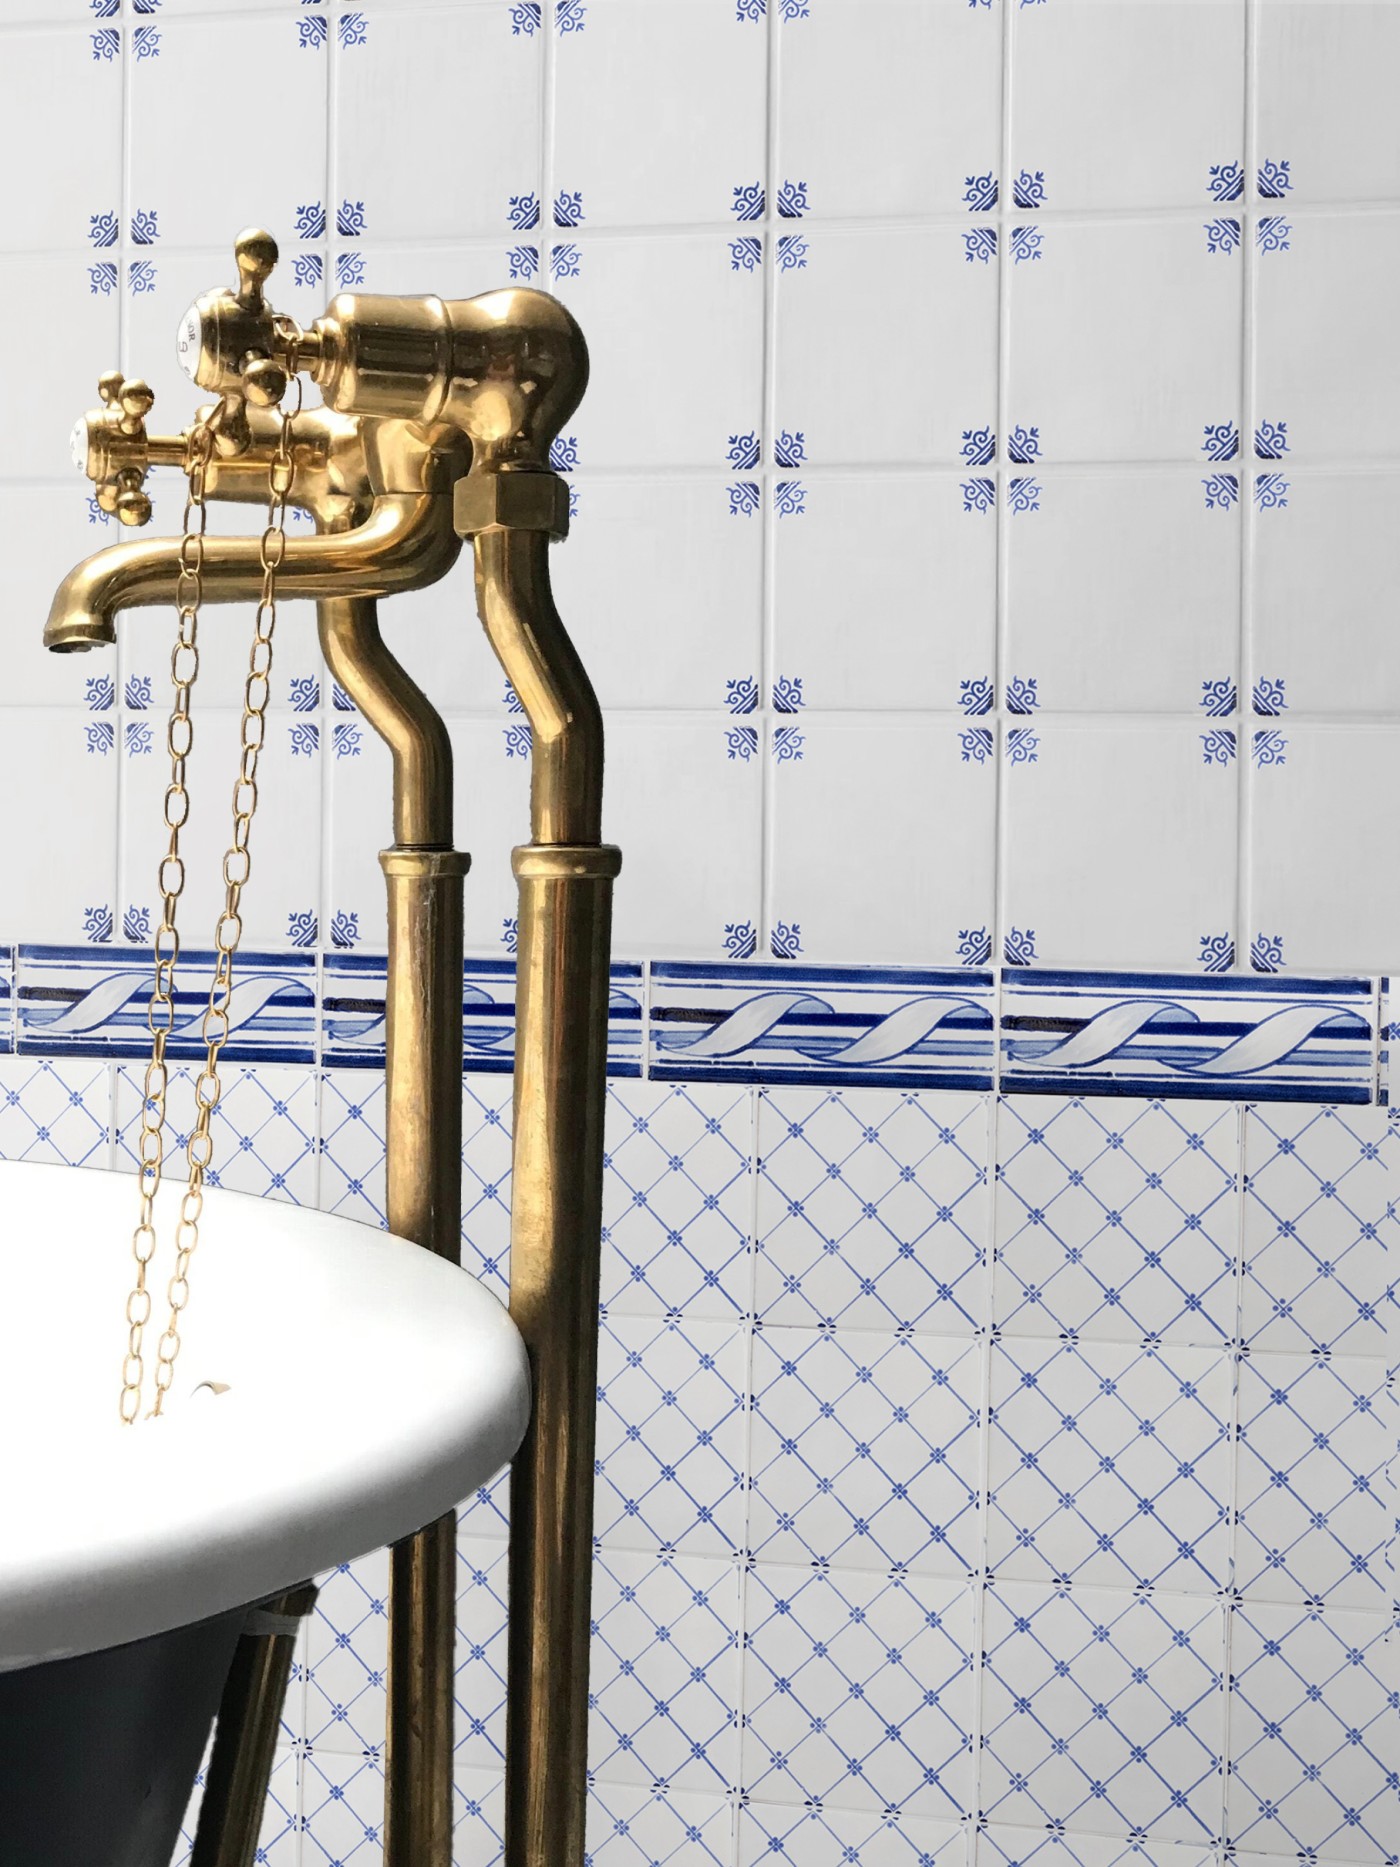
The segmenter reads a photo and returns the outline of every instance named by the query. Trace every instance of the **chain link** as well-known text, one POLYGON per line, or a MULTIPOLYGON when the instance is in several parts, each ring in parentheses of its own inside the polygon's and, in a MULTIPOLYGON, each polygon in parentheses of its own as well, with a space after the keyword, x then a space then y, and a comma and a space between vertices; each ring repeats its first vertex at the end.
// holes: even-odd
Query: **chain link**
MULTIPOLYGON (((215 929, 216 962, 201 1029, 206 1055, 195 1084, 196 1120, 186 1143, 187 1183, 177 1220, 175 1266, 167 1287, 169 1317, 157 1344, 152 1417, 160 1417, 181 1346, 180 1319, 189 1297, 189 1266, 198 1244, 206 1175, 213 1155, 211 1123, 222 1094, 218 1059, 229 1034, 234 962, 242 935, 241 894, 251 872, 250 833, 258 802, 257 767, 264 740, 277 609, 277 573, 284 558, 286 509, 293 479, 292 424, 301 404, 300 382, 294 408, 282 411, 277 444, 269 468, 267 515, 259 546, 262 580, 244 690, 238 774, 233 790, 233 836, 223 858, 224 906, 215 929)), ((140 1144, 140 1217, 132 1242, 138 1273, 127 1301, 128 1349, 123 1366, 121 1417, 128 1425, 138 1416, 144 1382, 143 1337, 153 1307, 146 1274, 156 1246, 153 1211, 162 1176, 168 1071, 165 1054, 174 1014, 174 968, 180 952, 175 909, 186 878, 178 842, 189 812, 184 770, 192 744, 189 695, 198 671, 197 627, 201 601, 206 511, 204 485, 213 443, 213 429, 206 421, 193 431, 177 590, 178 633, 171 664, 175 695, 167 735, 172 772, 164 803, 170 842, 159 872, 164 917, 156 937, 154 979, 147 1013, 153 1048, 145 1075, 140 1144)))

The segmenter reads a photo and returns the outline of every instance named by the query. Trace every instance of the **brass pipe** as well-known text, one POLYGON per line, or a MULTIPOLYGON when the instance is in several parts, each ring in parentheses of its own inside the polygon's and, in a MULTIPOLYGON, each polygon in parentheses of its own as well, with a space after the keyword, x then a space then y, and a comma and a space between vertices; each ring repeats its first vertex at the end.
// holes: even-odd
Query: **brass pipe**
POLYGON ((505 1867, 583 1867, 585 1833, 597 1349, 612 879, 620 867, 620 852, 600 843, 603 727, 595 696, 553 603, 548 574, 548 533, 542 521, 513 525, 503 518, 508 492, 522 513, 534 490, 491 485, 489 474, 473 473, 458 487, 457 527, 473 536, 478 606, 488 637, 530 720, 533 738, 532 843, 513 852, 519 895, 511 1241, 510 1309, 529 1351, 534 1389, 532 1419, 511 1474, 505 1867))
POLYGON ((288 1619, 289 1624, 282 1632, 252 1631, 240 1635, 220 1703, 214 1742, 189 1867, 254 1867, 264 1806, 272 1772, 282 1712, 297 1639, 296 1624, 312 1611, 318 1590, 310 1582, 262 1605, 255 1612, 288 1619))

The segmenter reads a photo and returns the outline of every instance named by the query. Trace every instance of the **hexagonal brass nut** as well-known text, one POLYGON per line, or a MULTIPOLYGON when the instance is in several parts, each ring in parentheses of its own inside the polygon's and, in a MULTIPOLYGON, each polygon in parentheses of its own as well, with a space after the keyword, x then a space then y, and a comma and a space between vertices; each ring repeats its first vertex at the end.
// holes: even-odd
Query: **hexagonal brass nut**
POLYGON ((561 540, 568 535, 569 501, 567 482, 552 472, 521 470, 472 472, 456 482, 454 497, 454 525, 459 536, 468 537, 485 530, 498 528, 544 531, 561 540))

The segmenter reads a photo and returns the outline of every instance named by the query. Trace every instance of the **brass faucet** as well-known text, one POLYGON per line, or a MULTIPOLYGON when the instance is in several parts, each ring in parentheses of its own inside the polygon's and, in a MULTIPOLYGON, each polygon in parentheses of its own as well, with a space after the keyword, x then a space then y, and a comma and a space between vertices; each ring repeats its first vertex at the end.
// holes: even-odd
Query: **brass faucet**
MULTIPOLYGON (((177 345, 188 375, 214 399, 180 435, 149 435, 150 389, 110 373, 74 441, 103 509, 138 527, 151 516, 144 481, 151 465, 188 465, 197 425, 209 432, 205 497, 263 503, 289 380, 304 371, 319 385, 326 406, 290 417, 291 503, 314 517, 316 536, 286 539, 278 595, 317 601, 320 642, 331 672, 393 752, 395 845, 381 855, 389 896, 386 1072, 389 1228, 454 1260, 460 1256, 462 881, 468 860, 452 848, 451 746, 442 719, 379 638, 376 600, 442 578, 471 539, 479 617, 532 725, 531 840, 512 857, 520 891, 510 1307, 532 1357, 533 1422, 512 1469, 506 1867, 580 1867, 583 1860, 594 1433, 611 887, 621 856, 600 841, 603 729, 595 697, 550 596, 548 544, 568 534, 568 488, 549 468, 549 449, 587 384, 587 346, 569 311, 548 295, 520 287, 461 301, 342 293, 306 331, 271 308, 264 290, 278 253, 267 233, 248 231, 236 243, 238 286, 207 292, 185 314, 177 345)), ((386 1867, 451 1867, 456 1525, 452 1512, 392 1550, 385 1846, 386 1867)), ((248 1635, 224 1699, 192 1867, 249 1867, 272 1760, 290 1642, 248 1635)), ((134 539, 100 551, 70 573, 56 593, 43 639, 58 653, 113 643, 120 609, 176 601, 180 539, 134 539)), ((258 539, 207 536, 201 551, 205 602, 257 601, 263 572, 258 539)))

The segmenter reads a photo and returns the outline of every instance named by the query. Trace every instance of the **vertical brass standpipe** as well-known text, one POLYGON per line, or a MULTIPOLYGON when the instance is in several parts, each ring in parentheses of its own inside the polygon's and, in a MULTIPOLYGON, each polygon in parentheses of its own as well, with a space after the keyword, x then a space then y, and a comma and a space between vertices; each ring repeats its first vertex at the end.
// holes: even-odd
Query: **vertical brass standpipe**
POLYGON ((583 1867, 585 1833, 597 1343, 612 880, 620 868, 620 851, 600 843, 603 737, 601 716, 589 682, 554 607, 548 579, 548 544, 567 530, 567 487, 551 474, 475 470, 456 485, 457 532, 474 540, 478 608, 490 641, 528 716, 532 731, 531 843, 513 853, 519 896, 510 1309, 529 1351, 534 1389, 532 1421, 511 1473, 505 1867, 583 1867))
MULTIPOLYGON (((462 882, 470 859, 452 849, 452 753, 443 720, 381 641, 374 601, 347 598, 322 602, 318 607, 321 647, 331 672, 391 750, 394 769, 394 846, 380 855, 387 882, 389 932, 386 1081, 388 1229, 455 1262, 460 1260, 463 927, 462 882)), ((387 1867, 452 1867, 453 1729, 456 1614, 456 1513, 450 1511, 391 1550, 384 1860, 387 1867)))

